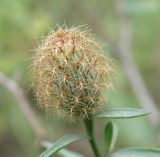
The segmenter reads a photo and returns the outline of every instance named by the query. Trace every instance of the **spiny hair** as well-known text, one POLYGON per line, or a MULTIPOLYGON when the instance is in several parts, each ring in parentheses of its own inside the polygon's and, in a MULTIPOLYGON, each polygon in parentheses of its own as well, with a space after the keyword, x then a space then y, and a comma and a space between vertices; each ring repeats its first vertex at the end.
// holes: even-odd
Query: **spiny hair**
POLYGON ((104 56, 103 52, 100 46, 93 38, 86 29, 82 32, 83 27, 74 27, 69 29, 67 28, 59 27, 56 31, 52 31, 43 39, 38 47, 34 56, 33 57, 33 63, 32 67, 33 75, 33 89, 39 105, 47 111, 51 111, 57 113, 57 115, 62 115, 67 117, 71 120, 84 118, 88 118, 92 116, 98 111, 102 108, 103 97, 102 93, 104 89, 110 89, 112 85, 111 79, 112 71, 110 59, 104 56))

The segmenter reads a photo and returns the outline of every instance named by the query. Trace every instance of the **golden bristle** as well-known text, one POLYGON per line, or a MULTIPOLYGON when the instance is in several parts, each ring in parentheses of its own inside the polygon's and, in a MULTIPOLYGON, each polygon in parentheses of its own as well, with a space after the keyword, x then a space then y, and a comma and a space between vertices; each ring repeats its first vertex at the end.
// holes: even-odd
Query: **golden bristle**
POLYGON ((104 56, 101 48, 98 43, 91 38, 87 31, 82 31, 77 26, 76 28, 66 29, 60 28, 56 31, 50 32, 48 36, 42 40, 41 45, 36 49, 36 53, 34 57, 32 69, 33 73, 33 88, 36 96, 38 100, 38 104, 43 108, 50 110, 59 114, 63 113, 71 119, 77 118, 87 118, 91 116, 97 112, 101 107, 101 100, 103 99, 101 95, 102 89, 110 89, 113 83, 109 81, 111 77, 112 73, 112 69, 110 64, 109 59, 104 56))

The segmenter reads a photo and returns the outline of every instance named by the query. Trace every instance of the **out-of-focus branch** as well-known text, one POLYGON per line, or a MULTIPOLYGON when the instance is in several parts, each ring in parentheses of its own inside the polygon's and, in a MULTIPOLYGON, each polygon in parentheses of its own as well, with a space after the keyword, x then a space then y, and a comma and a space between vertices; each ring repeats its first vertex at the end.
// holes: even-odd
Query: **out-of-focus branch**
POLYGON ((145 85, 141 75, 139 72, 138 68, 134 62, 132 56, 131 57, 132 49, 132 42, 133 30, 132 26, 133 26, 130 19, 125 12, 125 4, 124 0, 116 0, 115 3, 115 7, 117 12, 119 16, 120 24, 120 36, 118 46, 119 53, 120 51, 119 57, 122 63, 127 76, 130 81, 130 82, 132 85, 133 90, 140 102, 143 107, 152 112, 152 113, 150 116, 151 121, 156 125, 159 125, 160 120, 159 122, 160 117, 159 114, 158 109, 145 85))
POLYGON ((17 104, 21 110, 28 123, 33 131, 35 135, 37 140, 40 142, 46 135, 46 133, 44 129, 41 125, 31 107, 23 92, 23 91, 16 81, 13 79, 8 79, 4 74, 0 73, 0 85, 4 86, 15 98, 17 102, 17 104))
POLYGON ((106 30, 101 23, 99 19, 95 13, 95 10, 92 11, 90 8, 85 8, 87 7, 83 4, 83 0, 72 0, 72 3, 76 9, 88 22, 89 24, 93 26, 94 30, 95 31, 102 37, 106 40, 113 49, 116 54, 119 58, 120 60, 127 77, 131 85, 135 95, 138 99, 143 108, 153 113, 149 116, 151 122, 156 126, 156 127, 160 125, 159 123, 160 121, 160 116, 158 110, 158 109, 145 85, 141 75, 133 59, 131 54, 132 48, 132 26, 131 22, 127 16, 126 15, 123 9, 124 5, 124 1, 122 0, 116 0, 115 2, 116 6, 116 10, 119 15, 120 24, 120 34, 119 41, 117 42, 113 41, 112 37, 106 32, 106 30))

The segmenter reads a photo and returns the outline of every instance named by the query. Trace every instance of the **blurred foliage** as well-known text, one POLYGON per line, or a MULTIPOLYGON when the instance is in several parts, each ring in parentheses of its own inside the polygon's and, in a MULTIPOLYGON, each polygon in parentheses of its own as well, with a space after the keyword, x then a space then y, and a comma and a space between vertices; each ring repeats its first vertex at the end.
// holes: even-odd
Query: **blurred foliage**
MULTIPOLYGON (((31 78, 29 70, 30 59, 34 49, 37 45, 37 41, 43 36, 47 34, 50 28, 55 29, 57 22, 60 26, 65 23, 69 26, 76 25, 76 26, 81 25, 88 24, 84 17, 82 17, 74 7, 71 0, 49 0, 45 1, 41 0, 16 0, 12 1, 8 0, 0 0, 0 71, 11 77, 16 71, 20 71, 22 78, 20 83, 33 107, 42 123, 48 131, 52 140, 55 137, 62 135, 67 132, 79 132, 82 128, 81 124, 71 127, 59 120, 58 121, 51 117, 48 117, 37 108, 31 89, 29 89, 31 82, 31 78)), ((160 12, 160 0, 126 0, 126 11, 132 20, 134 28, 133 51, 134 58, 143 76, 144 80, 152 95, 156 103, 160 103, 159 91, 160 87, 159 79, 160 81, 160 46, 159 42, 160 38, 160 22, 159 18, 160 12)), ((0 156, 11 157, 31 157, 39 154, 39 150, 36 146, 33 133, 28 124, 24 118, 13 97, 7 90, 0 86, 0 156)), ((156 132, 146 117, 137 119, 121 121, 122 120, 114 121, 120 126, 118 147, 126 146, 136 146, 137 144, 140 146, 155 146, 157 143, 157 137, 156 132)), ((108 106, 123 107, 140 107, 140 105, 136 99, 121 67, 119 61, 116 62, 118 74, 115 85, 115 89, 107 95, 108 97, 108 106)), ((83 1, 84 3, 89 9, 93 9, 101 22, 112 36, 116 39, 118 38, 118 19, 115 12, 114 1, 112 0, 100 0, 102 1, 95 0, 83 1)), ((76 146, 75 150, 83 151, 82 146, 76 146)), ((101 131, 96 130, 96 134, 101 138, 101 131)), ((104 121, 100 122, 97 122, 97 125, 103 126, 104 121)), ((117 59, 115 55, 109 52, 109 54, 117 59)), ((99 40, 101 40, 101 36, 96 35, 99 40)), ((86 154, 89 153, 86 148, 86 154)), ((108 51, 107 47, 104 48, 108 51)), ((101 41, 104 43, 107 41, 101 41)))

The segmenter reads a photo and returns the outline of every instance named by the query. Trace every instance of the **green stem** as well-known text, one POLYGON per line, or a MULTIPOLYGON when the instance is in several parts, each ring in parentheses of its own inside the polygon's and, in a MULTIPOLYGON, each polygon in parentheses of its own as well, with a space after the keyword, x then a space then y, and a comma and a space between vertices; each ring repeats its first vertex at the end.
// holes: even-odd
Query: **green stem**
POLYGON ((93 120, 91 119, 85 119, 84 122, 87 133, 89 137, 89 141, 95 156, 96 157, 101 157, 100 153, 97 146, 93 133, 93 120))

